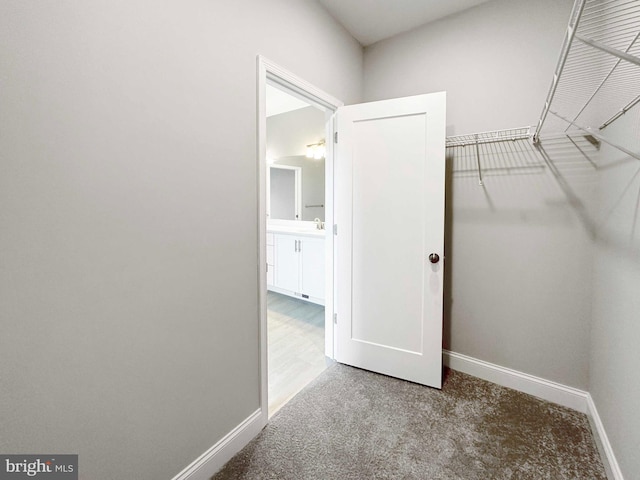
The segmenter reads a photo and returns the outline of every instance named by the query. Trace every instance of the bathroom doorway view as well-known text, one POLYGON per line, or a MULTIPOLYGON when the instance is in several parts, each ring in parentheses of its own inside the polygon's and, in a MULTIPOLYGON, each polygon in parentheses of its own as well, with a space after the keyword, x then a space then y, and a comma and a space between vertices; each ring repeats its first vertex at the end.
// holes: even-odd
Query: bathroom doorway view
POLYGON ((266 86, 266 194, 267 236, 266 247, 267 271, 267 340, 269 417, 273 414, 326 368, 325 345, 325 280, 326 276, 325 243, 326 231, 325 227, 325 144, 327 112, 279 86, 268 82, 266 86))

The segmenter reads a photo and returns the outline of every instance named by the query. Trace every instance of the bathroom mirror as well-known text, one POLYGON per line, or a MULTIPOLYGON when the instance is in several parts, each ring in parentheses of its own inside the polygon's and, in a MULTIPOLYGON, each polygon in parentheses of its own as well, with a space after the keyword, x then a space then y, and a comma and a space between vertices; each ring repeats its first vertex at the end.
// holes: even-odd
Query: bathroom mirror
POLYGON ((323 221, 325 220, 325 159, 316 160, 307 158, 303 156, 294 156, 280 159, 269 166, 267 193, 269 199, 268 212, 270 219, 313 221, 316 217, 323 221))

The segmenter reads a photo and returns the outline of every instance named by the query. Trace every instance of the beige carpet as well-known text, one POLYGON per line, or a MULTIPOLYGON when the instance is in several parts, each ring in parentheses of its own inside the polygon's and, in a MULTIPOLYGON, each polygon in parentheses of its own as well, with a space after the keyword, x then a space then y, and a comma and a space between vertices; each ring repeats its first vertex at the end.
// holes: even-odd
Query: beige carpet
POLYGON ((378 479, 486 480, 491 479, 535 480, 588 479, 607 480, 595 447, 586 415, 455 371, 448 371, 441 391, 337 364, 325 371, 278 412, 259 436, 229 462, 213 479, 345 480, 378 479))

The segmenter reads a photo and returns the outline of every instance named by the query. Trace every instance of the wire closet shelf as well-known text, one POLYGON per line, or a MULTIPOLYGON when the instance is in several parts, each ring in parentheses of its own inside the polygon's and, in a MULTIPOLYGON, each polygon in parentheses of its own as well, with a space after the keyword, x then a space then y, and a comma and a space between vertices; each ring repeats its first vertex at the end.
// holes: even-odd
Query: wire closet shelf
POLYGON ((607 137, 606 129, 624 116, 633 115, 640 133, 640 0, 575 0, 551 85, 536 127, 526 127, 446 137, 447 156, 454 162, 453 174, 464 176, 477 175, 479 185, 483 186, 483 175, 493 173, 529 173, 543 168, 549 162, 538 163, 535 146, 541 147, 541 134, 547 139, 567 138, 575 144, 580 137, 595 145, 605 143, 640 161, 640 153, 634 150, 640 142, 640 138, 631 138, 632 145, 623 145, 607 137))
POLYGON ((531 127, 520 127, 511 129, 499 130, 463 135, 446 137, 447 156, 453 163, 452 173, 456 176, 468 177, 472 176, 477 177, 478 185, 484 186, 483 178, 487 175, 504 175, 537 173, 545 167, 534 154, 531 141, 531 127))
POLYGON ((606 143, 639 160, 640 154, 609 138, 604 130, 633 109, 640 125, 640 107, 634 109, 640 102, 640 0, 576 0, 572 12, 560 55, 553 78, 540 118, 533 134, 533 142, 539 142, 541 134, 589 135, 601 142, 606 143))
POLYGON ((512 129, 500 130, 471 134, 452 136, 446 137, 446 147, 462 147, 472 145, 490 143, 504 141, 512 141, 526 139, 530 137, 530 127, 521 127, 512 129))

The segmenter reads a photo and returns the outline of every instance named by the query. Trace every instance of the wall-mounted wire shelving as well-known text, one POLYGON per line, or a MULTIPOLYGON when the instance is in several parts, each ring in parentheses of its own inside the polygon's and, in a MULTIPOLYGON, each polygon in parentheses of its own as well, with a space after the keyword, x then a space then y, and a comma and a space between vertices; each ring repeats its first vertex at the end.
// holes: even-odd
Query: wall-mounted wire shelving
POLYGON ((640 0, 575 0, 552 82, 539 120, 535 128, 520 128, 446 137, 447 156, 454 161, 453 176, 477 176, 479 185, 483 186, 483 176, 490 174, 512 174, 539 171, 550 164, 541 145, 541 138, 549 139, 568 138, 578 135, 586 138, 596 147, 601 143, 606 143, 640 161, 640 153, 632 149, 639 139, 631 139, 630 145, 624 145, 607 137, 605 130, 621 118, 633 112, 636 117, 640 136, 640 0))
POLYGON ((511 129, 500 130, 478 133, 446 137, 446 147, 456 147, 506 141, 512 141, 526 139, 531 136, 531 127, 523 127, 511 129))
POLYGON ((510 129, 491 131, 466 135, 450 136, 446 138, 447 155, 454 161, 453 172, 454 176, 477 176, 479 185, 483 187, 483 176, 488 175, 498 175, 536 173, 545 167, 536 156, 531 143, 531 126, 510 129))
POLYGON ((533 135, 534 142, 539 142, 542 135, 562 132, 567 135, 590 135, 599 141, 610 145, 639 160, 640 154, 609 138, 604 130, 632 110, 640 117, 639 107, 634 109, 640 102, 640 0, 576 0, 571 15, 565 38, 553 78, 540 118, 533 135))

